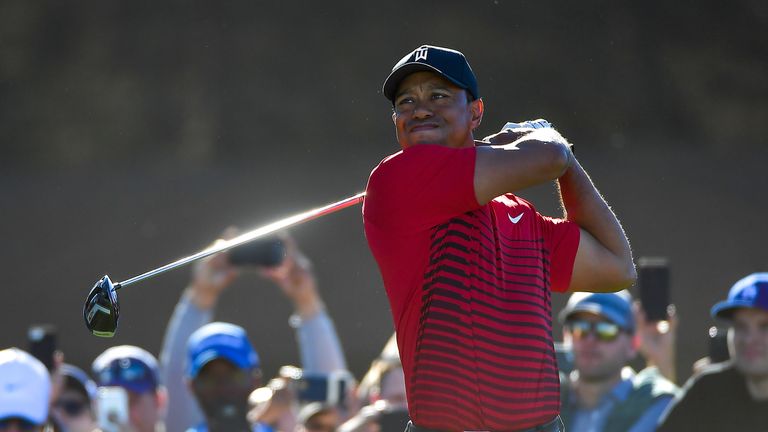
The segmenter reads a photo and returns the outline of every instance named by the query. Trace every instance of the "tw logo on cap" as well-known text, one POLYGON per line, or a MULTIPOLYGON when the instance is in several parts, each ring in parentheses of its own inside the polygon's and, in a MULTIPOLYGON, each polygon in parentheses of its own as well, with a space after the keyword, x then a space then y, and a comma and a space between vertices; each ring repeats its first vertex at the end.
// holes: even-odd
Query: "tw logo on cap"
POLYGON ((420 47, 414 51, 414 61, 418 61, 420 60, 427 61, 428 49, 430 48, 426 47, 420 47))

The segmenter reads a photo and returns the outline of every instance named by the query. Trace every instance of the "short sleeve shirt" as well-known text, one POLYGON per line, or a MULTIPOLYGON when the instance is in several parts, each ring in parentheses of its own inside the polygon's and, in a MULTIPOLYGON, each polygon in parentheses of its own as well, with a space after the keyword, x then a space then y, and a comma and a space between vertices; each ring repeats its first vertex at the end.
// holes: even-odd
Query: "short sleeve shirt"
POLYGON ((368 244, 379 266, 390 303, 403 367, 411 419, 420 427, 442 430, 518 430, 545 423, 559 413, 559 381, 552 341, 551 312, 551 291, 567 291, 579 240, 579 229, 573 222, 542 216, 528 201, 508 193, 481 207, 474 192, 475 147, 458 149, 434 145, 416 145, 383 160, 371 173, 362 212, 368 244))

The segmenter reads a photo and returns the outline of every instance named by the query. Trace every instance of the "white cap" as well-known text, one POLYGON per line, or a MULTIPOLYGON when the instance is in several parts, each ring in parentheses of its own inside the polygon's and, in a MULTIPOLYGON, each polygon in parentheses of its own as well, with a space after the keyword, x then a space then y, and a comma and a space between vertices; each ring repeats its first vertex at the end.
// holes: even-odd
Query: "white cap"
POLYGON ((50 376, 44 365, 38 360, 22 350, 15 348, 11 348, 0 351, 0 419, 18 417, 39 425, 47 421, 51 386, 50 376))

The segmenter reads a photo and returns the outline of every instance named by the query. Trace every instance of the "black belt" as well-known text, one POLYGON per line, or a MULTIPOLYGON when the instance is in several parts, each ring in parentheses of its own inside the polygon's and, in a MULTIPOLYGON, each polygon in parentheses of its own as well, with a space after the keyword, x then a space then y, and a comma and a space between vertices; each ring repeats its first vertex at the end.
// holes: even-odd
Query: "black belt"
MULTIPOLYGON (((564 426, 559 415, 552 420, 544 424, 517 431, 518 432, 564 432, 564 426)), ((409 421, 406 428, 405 432, 441 432, 434 430, 420 427, 409 421)), ((390 431, 382 431, 386 432, 390 431)))

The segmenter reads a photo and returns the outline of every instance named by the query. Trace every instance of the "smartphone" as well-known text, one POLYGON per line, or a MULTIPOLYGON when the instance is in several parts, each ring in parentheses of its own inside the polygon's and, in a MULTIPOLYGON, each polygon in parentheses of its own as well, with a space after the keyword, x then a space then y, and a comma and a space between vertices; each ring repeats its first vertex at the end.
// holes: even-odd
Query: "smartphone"
POLYGON ((286 253, 285 245, 282 239, 278 237, 267 237, 269 238, 260 239, 235 247, 228 252, 229 262, 234 265, 241 266, 249 266, 272 267, 280 265, 284 260, 286 253))
POLYGON ((297 393, 298 399, 303 402, 319 401, 332 405, 340 405, 345 402, 347 393, 354 383, 353 378, 350 372, 343 370, 338 370, 327 374, 308 374, 304 373, 301 377, 296 379, 297 393))
POLYGON ((122 426, 127 425, 129 420, 128 405, 128 396, 126 390, 121 387, 98 387, 96 408, 98 425, 103 432, 120 432, 122 426))
POLYGON ((28 330, 28 349, 30 354, 42 362, 50 372, 53 368, 54 364, 54 356, 57 346, 57 332, 56 327, 50 324, 31 325, 28 330))
POLYGON ((709 337, 708 354, 711 363, 719 363, 730 359, 730 355, 727 340, 727 329, 712 326, 709 330, 709 337))
POLYGON ((668 308, 670 304, 670 272, 667 258, 657 257, 643 257, 638 260, 638 279, 637 284, 639 291, 640 303, 648 321, 663 321, 668 319, 668 308))

